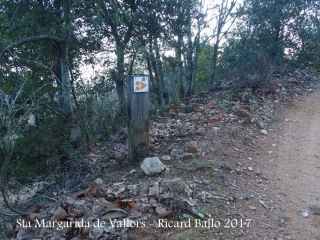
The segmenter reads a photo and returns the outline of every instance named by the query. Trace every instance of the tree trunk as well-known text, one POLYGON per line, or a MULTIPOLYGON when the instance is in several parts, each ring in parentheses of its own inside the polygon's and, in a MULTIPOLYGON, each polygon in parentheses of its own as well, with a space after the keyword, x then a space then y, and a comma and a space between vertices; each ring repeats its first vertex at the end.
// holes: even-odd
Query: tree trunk
POLYGON ((221 5, 219 6, 219 10, 217 22, 217 27, 215 31, 216 31, 215 36, 215 42, 213 48, 213 53, 211 63, 211 70, 210 83, 213 84, 215 80, 216 76, 218 53, 219 45, 222 39, 227 33, 228 32, 235 21, 235 18, 232 18, 232 11, 234 8, 236 4, 236 0, 231 0, 233 1, 225 0, 227 1, 222 1, 221 5), (223 28, 228 23, 229 27, 223 32, 223 28))
POLYGON ((159 73, 157 69, 156 57, 153 51, 154 49, 153 39, 151 35, 149 37, 149 47, 150 63, 154 73, 155 77, 155 87, 157 96, 157 100, 160 107, 161 106, 163 105, 163 101, 161 93, 162 91, 161 87, 162 87, 160 83, 160 78, 159 73))
POLYGON ((219 43, 217 40, 214 44, 213 49, 212 59, 211 66, 211 70, 210 83, 213 84, 215 80, 216 74, 217 65, 218 53, 219 43))
POLYGON ((147 56, 145 57, 147 65, 147 69, 149 74, 151 85, 151 87, 150 85, 152 91, 156 93, 158 96, 157 91, 157 89, 153 73, 152 68, 152 66, 151 61, 149 56, 147 56))
POLYGON ((211 70, 210 83, 213 84, 215 80, 216 74, 217 65, 218 55, 218 50, 220 42, 220 37, 222 30, 223 25, 224 25, 223 21, 222 17, 223 18, 221 10, 220 9, 220 14, 218 20, 218 24, 217 28, 216 39, 213 48, 213 52, 211 66, 211 70))
POLYGON ((117 67, 117 72, 115 81, 116 85, 116 89, 120 105, 120 113, 122 117, 126 116, 126 100, 124 88, 124 81, 125 75, 124 77, 125 67, 124 60, 125 48, 122 43, 117 43, 116 46, 117 67))
POLYGON ((176 50, 176 56, 178 64, 177 63, 178 69, 178 80, 179 96, 181 100, 184 96, 183 76, 183 70, 182 53, 183 37, 182 33, 179 33, 178 36, 178 40, 176 50))
MULTIPOLYGON (((186 57, 186 96, 191 96, 193 91, 193 64, 194 66, 193 57, 193 44, 192 39, 191 24, 191 20, 189 17, 188 21, 188 25, 187 40, 188 38, 186 57)), ((190 12, 188 15, 190 16, 190 12)))
POLYGON ((154 40, 154 44, 156 55, 155 62, 156 70, 158 74, 159 82, 158 80, 159 85, 159 89, 161 96, 164 100, 166 105, 169 104, 169 94, 168 94, 166 86, 165 86, 163 74, 161 60, 160 55, 160 51, 158 41, 156 37, 154 40))
POLYGON ((70 0, 64 0, 62 1, 64 28, 64 40, 60 42, 59 47, 59 55, 61 75, 61 97, 60 101, 61 107, 66 117, 67 121, 70 121, 72 118, 72 112, 70 88, 71 87, 70 83, 69 68, 69 61, 68 56, 69 52, 70 30, 70 12, 71 4, 70 0))
POLYGON ((195 48, 194 53, 194 58, 193 63, 194 61, 192 72, 193 72, 192 77, 192 85, 191 87, 193 92, 195 85, 195 81, 197 69, 198 61, 200 53, 200 41, 201 27, 200 18, 198 18, 197 21, 197 34, 194 43, 195 48))
POLYGON ((273 3, 274 5, 274 17, 272 21, 272 25, 274 32, 274 36, 273 43, 271 43, 271 47, 270 54, 271 58, 276 62, 281 55, 282 55, 280 43, 281 39, 281 28, 282 26, 281 21, 282 11, 285 6, 285 3, 282 1, 277 0, 273 3))
POLYGON ((70 85, 69 68, 67 52, 68 53, 67 47, 67 43, 63 43, 60 45, 63 45, 60 54, 60 59, 61 79, 61 102, 60 100, 61 107, 67 119, 70 119, 72 115, 72 110, 70 98, 70 85))

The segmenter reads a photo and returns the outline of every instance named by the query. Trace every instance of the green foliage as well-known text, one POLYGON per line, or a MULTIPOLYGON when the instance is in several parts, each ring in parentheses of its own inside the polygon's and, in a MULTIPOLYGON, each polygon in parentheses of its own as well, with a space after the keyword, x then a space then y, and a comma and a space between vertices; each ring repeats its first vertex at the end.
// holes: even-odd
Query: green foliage
MULTIPOLYGON (((53 168, 51 165, 55 162, 55 167, 60 165, 53 159, 58 159, 57 153, 57 149, 61 149, 66 142, 68 142, 68 131, 65 130, 66 126, 61 123, 61 119, 53 115, 48 118, 43 116, 48 114, 48 112, 34 110, 34 111, 29 112, 36 115, 36 126, 31 126, 28 122, 29 114, 23 114, 19 116, 15 116, 12 123, 15 127, 14 135, 16 139, 14 141, 10 165, 11 170, 10 172, 10 176, 32 177, 39 176, 53 168)), ((6 122, 2 121, 1 129, 3 129, 6 135, 6 122)), ((1 157, 5 157, 2 155, 4 143, 2 145, 1 157)))
POLYGON ((199 90, 204 89, 208 84, 210 79, 211 69, 210 70, 211 64, 211 60, 213 49, 214 48, 210 45, 205 45, 202 50, 199 56, 197 64, 197 70, 195 80, 196 91, 199 90))
POLYGON ((297 61, 304 62, 308 64, 317 63, 319 54, 316 53, 319 43, 318 39, 319 27, 318 20, 314 17, 319 10, 319 6, 313 1, 305 1, 297 0, 284 1, 280 0, 276 1, 245 0, 243 6, 239 12, 239 19, 237 27, 232 36, 224 47, 224 51, 218 63, 219 70, 226 77, 238 78, 240 86, 247 87, 259 87, 265 85, 269 85, 273 70, 278 66, 289 61, 297 61))
POLYGON ((298 24, 292 26, 298 34, 298 38, 296 44, 297 48, 293 49, 292 53, 294 60, 296 60, 298 64, 305 66, 313 66, 319 69, 320 65, 320 22, 319 18, 320 8, 320 1, 313 1, 308 4, 306 9, 300 17, 298 24))
POLYGON ((270 82, 273 69, 272 66, 273 62, 271 57, 261 49, 257 49, 251 48, 251 45, 241 38, 240 40, 236 41, 230 41, 228 45, 225 48, 223 54, 219 60, 218 69, 222 76, 229 78, 234 78, 238 81, 239 87, 252 87, 254 88, 264 86, 269 84, 270 82))
POLYGON ((78 103, 79 104, 79 108, 75 114, 78 119, 83 119, 83 123, 84 125, 82 131, 88 133, 88 138, 93 141, 104 141, 111 135, 115 133, 122 127, 126 124, 119 111, 119 103, 117 99, 112 81, 107 75, 101 79, 94 79, 93 84, 88 86, 82 85, 78 82, 78 88, 77 95, 80 96, 78 103))
POLYGON ((26 178, 32 179, 41 176, 46 176, 46 174, 50 174, 55 171, 52 171, 59 166, 59 162, 57 161, 52 161, 48 163, 45 161, 33 162, 31 163, 27 161, 16 160, 12 162, 11 167, 12 170, 10 176, 17 178, 28 179, 26 178))

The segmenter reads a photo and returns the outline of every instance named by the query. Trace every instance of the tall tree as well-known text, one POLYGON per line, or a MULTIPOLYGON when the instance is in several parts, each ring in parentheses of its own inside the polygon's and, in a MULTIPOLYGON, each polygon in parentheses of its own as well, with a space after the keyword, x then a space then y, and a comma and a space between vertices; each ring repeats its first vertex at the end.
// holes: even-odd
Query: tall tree
POLYGON ((172 2, 171 0, 164 1, 156 1, 152 3, 153 6, 148 7, 149 11, 142 16, 142 30, 140 35, 138 35, 139 44, 141 45, 143 50, 142 55, 144 56, 154 91, 155 91, 158 105, 161 106, 169 103, 169 99, 168 88, 165 83, 165 75, 163 67, 163 48, 170 40, 172 36, 168 29, 172 16, 172 12, 170 9, 172 2))
MULTIPOLYGON (((41 79, 48 79, 43 69, 54 74, 54 80, 60 88, 59 106, 57 108, 50 106, 55 101, 54 97, 55 93, 52 93, 52 103, 42 105, 48 110, 63 118, 66 124, 69 128, 72 142, 77 142, 80 137, 77 125, 74 120, 72 114, 70 75, 70 66, 72 65, 70 61, 70 42, 74 40, 73 29, 73 25, 71 21, 71 0, 57 0, 50 2, 40 0, 36 1, 29 0, 17 3, 11 3, 5 5, 7 14, 11 11, 10 7, 13 7, 17 14, 25 15, 25 19, 19 19, 15 15, 11 21, 14 26, 7 31, 6 36, 6 40, 0 48, 0 57, 2 65, 10 64, 17 60, 20 61, 17 66, 21 68, 29 68, 35 79, 38 74, 38 82, 42 82, 41 79), (13 35, 11 31, 18 31, 13 28, 19 28, 18 34, 13 35), (43 68, 41 71, 39 67, 43 68)), ((53 86, 50 90, 54 90, 53 86)))
POLYGON ((190 16, 190 13, 188 17, 187 11, 191 3, 191 1, 189 1, 179 0, 175 6, 176 14, 176 20, 175 20, 172 25, 172 30, 173 32, 176 36, 177 40, 174 44, 177 64, 177 81, 179 92, 179 96, 182 100, 185 94, 184 80, 183 65, 183 51, 184 43, 183 38, 185 35, 185 30, 186 22, 190 16))
POLYGON ((108 37, 113 38, 115 43, 116 63, 116 74, 115 79, 116 88, 120 104, 120 110, 124 116, 126 112, 126 101, 124 88, 125 82, 125 52, 129 42, 133 38, 134 30, 137 26, 138 21, 137 17, 137 13, 141 1, 137 1, 133 0, 127 1, 112 0, 107 2, 103 1, 99 1, 99 5, 101 9, 100 13, 102 18, 103 18, 103 22, 106 26, 105 30, 108 37))
POLYGON ((233 37, 229 39, 228 44, 226 45, 220 62, 223 66, 226 72, 236 74, 240 78, 242 83, 254 87, 259 87, 263 85, 268 85, 272 75, 273 70, 284 61, 291 61, 295 59, 302 45, 299 35, 308 21, 304 21, 306 16, 306 12, 311 13, 314 11, 310 9, 309 5, 319 1, 289 0, 272 0, 268 1, 258 0, 244 0, 242 6, 239 10, 236 27, 233 37))
MULTIPOLYGON (((30 43, 38 43, 46 41, 51 42, 52 46, 55 46, 58 54, 60 73, 58 77, 61 81, 60 113, 67 119, 71 119, 72 113, 72 108, 70 100, 70 87, 69 64, 69 44, 71 36, 70 12, 71 6, 71 0, 63 0, 61 1, 55 0, 51 6, 45 6, 44 1, 38 1, 39 5, 35 7, 40 11, 45 11, 39 16, 43 17, 47 13, 48 9, 47 7, 51 7, 51 11, 56 12, 55 18, 52 20, 58 25, 52 25, 50 31, 45 31, 44 26, 42 26, 34 31, 30 30, 30 32, 24 33, 18 39, 14 38, 8 39, 6 45, 2 47, 0 54, 0 58, 6 58, 7 61, 10 61, 10 55, 19 56, 24 49, 26 52, 33 53, 30 48, 30 43), (51 34, 59 29, 63 29, 57 34, 51 34), (16 55, 13 50, 17 49, 16 55)), ((31 22, 35 24, 36 20, 31 22)))
POLYGON ((186 83, 186 96, 191 96, 193 92, 194 88, 195 79, 197 68, 197 64, 199 56, 204 45, 207 39, 201 39, 202 31, 206 28, 205 15, 202 1, 196 1, 188 8, 187 12, 186 33, 187 42, 185 46, 184 57, 185 61, 186 83))
POLYGON ((242 13, 243 22, 248 30, 244 32, 249 33, 248 39, 255 41, 255 48, 263 50, 272 61, 277 61, 284 57, 284 50, 291 45, 293 39, 291 26, 290 22, 294 21, 297 25, 297 20, 305 7, 306 1, 300 0, 274 0, 270 1, 254 0, 245 0, 242 13))
POLYGON ((213 83, 216 77, 217 65, 218 56, 218 52, 221 40, 226 37, 226 36, 236 19, 236 16, 233 10, 234 10, 237 2, 237 0, 226 0, 221 2, 221 4, 214 7, 215 11, 217 9, 216 17, 214 19, 216 22, 213 32, 214 40, 212 57, 211 64, 211 70, 210 83, 213 83))

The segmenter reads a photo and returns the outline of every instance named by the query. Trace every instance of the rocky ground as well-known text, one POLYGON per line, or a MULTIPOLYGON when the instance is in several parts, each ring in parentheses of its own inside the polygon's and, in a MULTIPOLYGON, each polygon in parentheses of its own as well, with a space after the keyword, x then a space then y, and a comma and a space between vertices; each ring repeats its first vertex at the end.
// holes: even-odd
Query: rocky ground
POLYGON ((57 201, 33 204, 26 217, 9 222, 7 218, 4 223, 4 233, 11 239, 107 239, 298 239, 320 239, 320 209, 319 192, 320 144, 319 139, 320 119, 320 92, 317 88, 318 74, 310 69, 286 71, 276 75, 272 83, 272 88, 265 90, 242 89, 235 92, 229 90, 216 92, 205 92, 185 103, 176 103, 166 112, 153 117, 150 132, 151 152, 157 162, 155 169, 141 169, 140 165, 119 167, 126 157, 125 130, 112 138, 108 143, 95 145, 85 159, 91 167, 99 167, 97 175, 84 186, 72 192, 68 191, 56 195, 57 201))

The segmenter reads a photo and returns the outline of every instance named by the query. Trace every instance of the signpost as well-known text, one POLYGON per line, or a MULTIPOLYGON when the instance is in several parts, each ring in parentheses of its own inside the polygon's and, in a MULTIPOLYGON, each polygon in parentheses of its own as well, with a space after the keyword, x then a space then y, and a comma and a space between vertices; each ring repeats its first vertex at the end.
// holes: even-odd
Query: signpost
POLYGON ((149 83, 148 79, 149 80, 147 76, 141 76, 137 77, 133 77, 134 85, 134 87, 133 88, 135 93, 143 93, 141 92, 148 93, 149 91, 149 83))
POLYGON ((138 75, 140 76, 130 76, 127 83, 128 91, 128 161, 132 163, 140 160, 144 158, 149 156, 149 76, 138 75))

